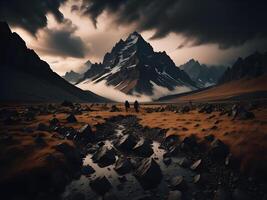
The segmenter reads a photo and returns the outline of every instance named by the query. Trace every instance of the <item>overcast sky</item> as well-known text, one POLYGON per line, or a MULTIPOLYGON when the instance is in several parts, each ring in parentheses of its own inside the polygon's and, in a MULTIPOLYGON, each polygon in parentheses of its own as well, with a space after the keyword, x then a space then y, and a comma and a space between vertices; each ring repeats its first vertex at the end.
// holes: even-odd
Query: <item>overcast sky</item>
POLYGON ((178 66, 193 58, 204 64, 220 64, 229 65, 235 61, 239 56, 243 57, 256 51, 266 51, 267 41, 266 10, 266 5, 265 1, 239 0, 204 0, 200 1, 190 0, 113 0, 30 0, 26 1, 16 0, 1 0, 0 5, 0 20, 8 21, 13 31, 17 32, 26 42, 29 48, 34 49, 42 59, 48 62, 54 71, 61 75, 70 70, 79 71, 83 63, 89 60, 93 62, 101 62, 105 53, 109 51, 120 38, 125 39, 132 31, 137 30, 152 45, 155 51, 166 51, 178 66))

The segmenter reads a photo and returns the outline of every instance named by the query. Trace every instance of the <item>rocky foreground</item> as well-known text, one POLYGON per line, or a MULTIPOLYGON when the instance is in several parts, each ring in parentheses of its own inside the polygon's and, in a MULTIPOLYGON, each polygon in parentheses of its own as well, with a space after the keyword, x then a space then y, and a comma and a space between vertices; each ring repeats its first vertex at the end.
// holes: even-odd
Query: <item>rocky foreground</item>
MULTIPOLYGON (((74 104, 66 101, 60 105, 56 104, 26 105, 10 105, 2 106, 0 113, 1 125, 0 148, 1 171, 0 184, 1 194, 7 199, 95 199, 99 198, 108 199, 228 199, 239 200, 246 199, 266 199, 266 143, 266 135, 255 132, 251 144, 257 144, 254 149, 248 152, 251 147, 236 131, 245 127, 249 130, 253 127, 250 123, 256 123, 257 129, 265 128, 266 120, 259 118, 266 109, 262 103, 250 105, 231 104, 173 105, 162 106, 158 105, 145 105, 138 114, 132 112, 126 113, 120 105, 95 104, 89 105, 74 104), (232 123, 236 126, 235 132, 227 132, 232 123), (241 139, 241 144, 232 142, 232 137, 237 141, 241 139), (243 148, 238 152, 238 146, 243 148), (257 154, 262 149, 262 155, 257 154)), ((252 137, 247 134, 246 138, 252 137)))

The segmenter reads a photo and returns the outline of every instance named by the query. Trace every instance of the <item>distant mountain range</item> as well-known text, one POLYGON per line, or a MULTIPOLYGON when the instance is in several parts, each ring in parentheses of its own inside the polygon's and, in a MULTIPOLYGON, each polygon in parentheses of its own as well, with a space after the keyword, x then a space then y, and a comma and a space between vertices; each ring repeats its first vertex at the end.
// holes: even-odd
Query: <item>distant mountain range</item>
POLYGON ((187 73, 193 81, 195 81, 201 87, 206 87, 217 84, 217 83, 219 79, 223 74, 227 68, 226 66, 209 66, 202 64, 201 64, 197 61, 193 59, 191 59, 186 63, 180 66, 179 67, 187 73))
POLYGON ((220 85, 221 84, 235 80, 238 80, 244 78, 253 78, 258 77, 266 73, 267 73, 267 52, 263 53, 255 52, 255 53, 243 59, 242 58, 238 58, 238 60, 234 63, 232 67, 227 69, 224 74, 223 74, 219 80, 220 85))
POLYGON ((150 44, 144 40, 142 36, 136 32, 132 32, 125 41, 121 40, 113 47, 111 51, 105 55, 102 63, 93 64, 89 70, 85 73, 83 78, 78 82, 77 86, 83 89, 89 89, 92 87, 92 83, 96 85, 105 83, 104 84, 126 94, 134 95, 132 94, 147 95, 153 98, 154 96, 161 95, 165 95, 169 93, 177 93, 194 90, 198 88, 198 86, 184 71, 179 69, 171 59, 165 52, 155 52, 150 44))
POLYGON ((267 53, 261 53, 257 52, 251 55, 250 55, 245 58, 240 58, 233 64, 231 68, 228 68, 220 78, 217 85, 213 87, 203 89, 182 94, 172 95, 166 96, 159 99, 159 101, 175 102, 202 101, 210 101, 233 100, 243 101, 247 100, 249 101, 255 99, 267 99, 267 86, 266 82, 267 76, 267 53))
POLYGON ((38 101, 53 102, 67 100, 79 102, 102 102, 107 100, 91 92, 82 90, 69 83, 52 71, 49 65, 45 61, 41 60, 37 54, 32 50, 28 49, 22 38, 15 32, 12 33, 7 23, 3 22, 0 22, 0 72, 1 76, 0 83, 0 92, 1 90, 0 100, 8 102, 19 102, 38 101))

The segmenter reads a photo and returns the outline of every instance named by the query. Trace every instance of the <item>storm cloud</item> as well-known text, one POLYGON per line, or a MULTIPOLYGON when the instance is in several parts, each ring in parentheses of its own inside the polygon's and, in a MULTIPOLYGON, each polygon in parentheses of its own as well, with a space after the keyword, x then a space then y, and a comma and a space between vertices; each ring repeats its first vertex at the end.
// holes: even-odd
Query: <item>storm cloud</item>
POLYGON ((38 49, 48 55, 53 55, 57 56, 66 57, 85 58, 84 57, 87 51, 89 51, 88 47, 85 44, 80 37, 75 35, 77 28, 75 25, 73 25, 71 21, 67 19, 65 19, 63 23, 64 24, 62 24, 56 28, 52 29, 47 28, 43 29, 42 33, 41 34, 42 41, 39 41, 42 43, 40 48, 38 49))
POLYGON ((116 17, 115 22, 119 24, 126 25, 130 23, 136 24, 137 30, 141 31, 148 30, 156 30, 152 39, 162 38, 173 32, 174 33, 182 34, 186 39, 177 47, 182 48, 188 46, 194 46, 211 43, 218 44, 221 49, 226 49, 231 47, 240 46, 249 41, 255 39, 267 39, 267 28, 265 20, 267 19, 266 5, 266 1, 262 0, 203 0, 199 1, 195 0, 133 0, 83 0, 80 9, 83 15, 88 15, 96 26, 98 17, 104 12, 113 13, 116 17))
POLYGON ((46 14, 51 13, 55 18, 59 22, 63 22, 64 18, 63 14, 58 10, 61 4, 68 0, 26 0, 28 1, 22 0, 0 0, 0 20, 8 22, 12 26, 17 26, 22 28, 35 35, 38 30, 47 26, 47 19, 46 14))

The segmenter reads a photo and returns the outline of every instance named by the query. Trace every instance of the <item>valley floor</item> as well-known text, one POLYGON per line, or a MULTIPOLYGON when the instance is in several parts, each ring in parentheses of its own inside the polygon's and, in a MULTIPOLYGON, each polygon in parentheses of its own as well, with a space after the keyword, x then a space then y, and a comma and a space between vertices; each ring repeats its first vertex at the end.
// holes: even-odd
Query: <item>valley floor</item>
MULTIPOLYGON (((56 104, 12 105, 2 105, 0 112, 0 159, 1 163, 0 170, 1 174, 0 181, 1 190, 4 194, 12 196, 12 191, 16 191, 18 195, 12 199, 23 196, 25 192, 30 197, 37 197, 41 199, 49 193, 56 199, 62 197, 53 195, 63 193, 66 185, 76 178, 80 176, 81 164, 84 157, 84 145, 73 140, 71 134, 87 124, 91 126, 93 133, 106 136, 105 131, 112 131, 120 123, 111 120, 119 116, 119 121, 136 115, 137 122, 142 128, 136 131, 143 131, 155 129, 159 129, 160 140, 155 136, 157 141, 161 142, 173 135, 179 138, 177 144, 184 143, 186 138, 195 138, 200 149, 196 154, 201 154, 203 145, 203 152, 209 151, 211 138, 218 139, 229 148, 231 157, 238 166, 236 170, 246 177, 253 177, 260 181, 260 186, 256 187, 260 194, 253 199, 263 199, 264 194, 260 193, 263 189, 258 189, 263 186, 266 190, 267 148, 267 106, 263 104, 250 105, 248 110, 254 113, 254 117, 246 119, 233 118, 230 114, 232 103, 214 104, 211 110, 199 112, 204 105, 172 105, 148 104, 142 105, 139 113, 134 112, 133 107, 126 113, 122 104, 88 104, 64 106, 56 104), (66 119, 73 112, 77 121, 73 122, 66 119), (54 122, 58 127, 50 129, 54 122), (106 123, 113 124, 107 128, 106 123), (70 133, 68 138, 64 132, 70 133)), ((133 128, 129 126, 129 131, 133 128)))

